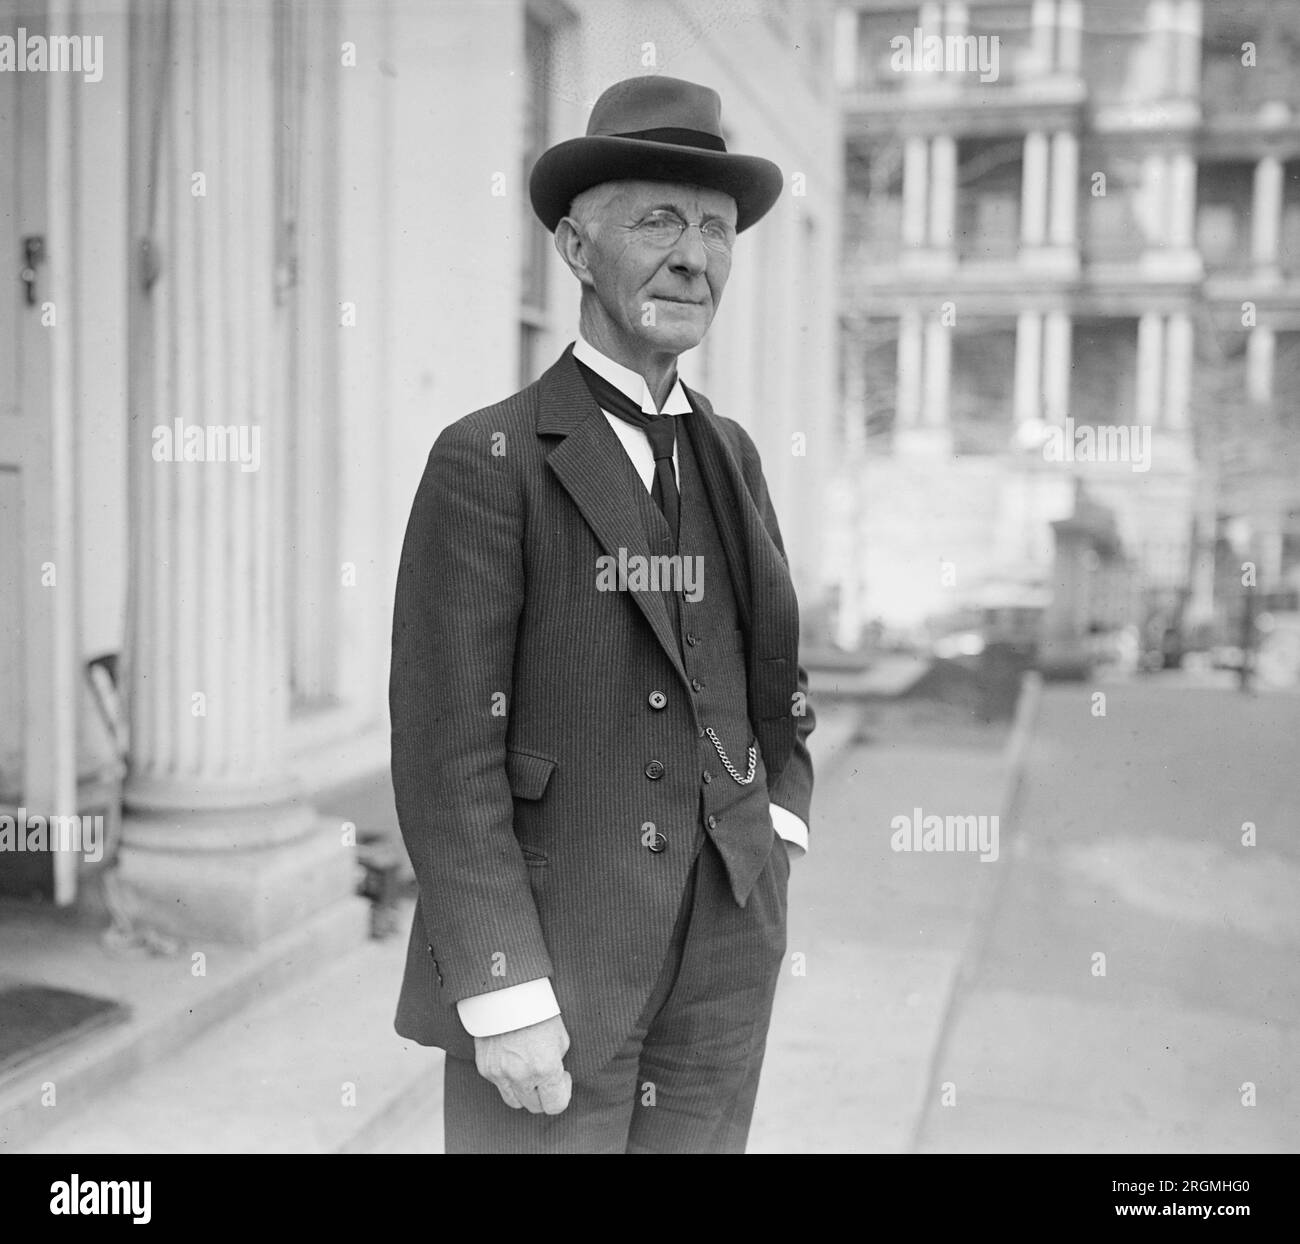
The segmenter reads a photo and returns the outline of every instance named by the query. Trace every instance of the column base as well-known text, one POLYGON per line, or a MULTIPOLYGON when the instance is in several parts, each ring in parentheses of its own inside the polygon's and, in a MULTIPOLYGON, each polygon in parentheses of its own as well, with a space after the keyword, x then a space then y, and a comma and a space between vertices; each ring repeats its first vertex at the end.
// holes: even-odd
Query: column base
POLYGON ((1203 262, 1199 253, 1193 248, 1170 248, 1148 248, 1141 254, 1139 266, 1143 276, 1150 279, 1177 282, 1196 282, 1205 278, 1203 262))
POLYGON ((343 844, 338 823, 313 819, 308 833, 289 840, 238 849, 186 849, 184 842, 169 848, 137 818, 127 817, 113 890, 130 923, 188 941, 209 941, 253 947, 297 926, 315 914, 356 894, 358 869, 354 848, 343 844))
POLYGON ((956 267, 956 256, 953 248, 925 246, 905 248, 900 252, 898 260, 900 269, 912 275, 925 275, 946 276, 956 267))
POLYGON ((893 440, 894 455, 921 458, 951 457, 953 450, 951 431, 945 427, 912 427, 895 429, 893 440))
POLYGON ((1033 246, 1022 246, 1019 253, 1019 265, 1027 274, 1069 278, 1077 277, 1080 270, 1079 251, 1077 245, 1042 244, 1033 246))

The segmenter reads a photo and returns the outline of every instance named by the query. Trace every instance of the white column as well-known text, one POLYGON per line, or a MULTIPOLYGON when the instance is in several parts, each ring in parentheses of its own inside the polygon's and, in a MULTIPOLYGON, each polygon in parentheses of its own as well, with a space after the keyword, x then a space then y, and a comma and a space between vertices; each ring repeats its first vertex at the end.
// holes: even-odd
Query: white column
POLYGON ((1042 131, 1034 130, 1025 135, 1022 169, 1022 198, 1021 245, 1026 248, 1041 247, 1046 239, 1048 192, 1048 138, 1042 131))
POLYGON ((1252 212, 1252 260, 1256 266, 1269 267, 1277 265, 1278 249, 1283 202, 1283 164, 1276 156, 1268 155, 1261 158, 1255 166, 1252 212))
POLYGON ((1135 411, 1137 421, 1140 425, 1155 427, 1160 421, 1160 407, 1163 389, 1164 351, 1162 316, 1148 311, 1139 318, 1137 340, 1135 411))
POLYGON ((158 18, 142 9, 132 23, 132 71, 139 83, 131 124, 133 157, 152 150, 155 124, 162 126, 153 178, 146 159, 133 160, 132 237, 147 238, 157 279, 132 283, 130 310, 131 613, 126 682, 132 724, 122 853, 117 874, 124 899, 141 922, 184 936, 255 944, 338 902, 348 903, 355 863, 335 832, 319 835, 314 812, 300 801, 288 775, 285 527, 287 412, 277 367, 285 349, 274 291, 274 23, 271 8, 179 6, 171 14, 170 74, 157 75, 158 18), (257 469, 244 470, 240 462, 154 460, 154 429, 177 425, 208 443, 209 430, 235 427, 260 449, 257 469))
POLYGON ((1054 46, 1056 35, 1056 9, 1055 0, 1033 0, 1031 11, 1031 18, 1033 57, 1039 74, 1045 75, 1053 72, 1055 68, 1054 46))
POLYGON ((1046 314, 1044 322, 1043 357, 1043 417, 1049 423, 1061 425, 1069 412, 1071 371, 1071 323, 1068 313, 1054 309, 1046 314))
POLYGON ((1077 75, 1081 70, 1081 58, 1083 15, 1081 0, 1059 0, 1057 19, 1058 23, 1057 46, 1057 72, 1068 75, 1077 75))
POLYGON ((1057 131, 1051 138, 1051 207, 1049 233, 1051 244, 1055 246, 1072 247, 1076 245, 1076 221, 1078 186, 1078 143, 1076 135, 1070 131, 1057 131))
POLYGON ((1149 151, 1143 157, 1141 179, 1141 195, 1139 209, 1143 234, 1143 250, 1151 250, 1164 244, 1168 236, 1169 202, 1169 164, 1163 152, 1149 151))
POLYGON ((952 328, 942 323, 933 313, 924 323, 925 356, 922 421, 927 430, 947 427, 949 420, 951 346, 952 328))
POLYGON ((1174 83, 1176 49, 1173 34, 1173 5, 1171 0, 1147 0, 1147 33, 1144 60, 1144 94, 1146 98, 1159 99, 1169 94, 1174 83))
POLYGON ((956 141, 951 135, 942 134, 933 136, 930 146, 930 246, 939 249, 951 249, 954 243, 954 229, 956 206, 956 141))
POLYGON ((1041 418, 1043 316, 1040 312, 1024 311, 1019 314, 1017 323, 1013 404, 1014 418, 1018 424, 1041 418))
POLYGON ((1246 376, 1248 397, 1255 402, 1267 402, 1272 398, 1275 349, 1275 332, 1271 326, 1258 325, 1250 331, 1247 340, 1246 376))
POLYGON ((1189 250, 1193 247, 1195 226, 1197 166, 1192 152, 1178 149, 1170 154, 1167 184, 1168 196, 1167 200, 1169 227, 1167 243, 1170 248, 1181 250, 1189 250))
POLYGON ((1165 397, 1163 412, 1163 424, 1165 428, 1176 431, 1184 431, 1188 427, 1193 368, 1193 326, 1190 316, 1182 311, 1169 314, 1166 330, 1165 397))
POLYGON ((858 86, 859 40, 859 13, 856 9, 845 7, 835 11, 833 52, 834 58, 834 74, 837 87, 842 90, 852 90, 858 86))
POLYGON ((843 341, 845 386, 842 420, 842 437, 849 458, 853 460, 860 456, 865 443, 866 405, 868 395, 862 334, 852 322, 845 330, 843 341))
POLYGON ((929 144, 927 138, 913 135, 907 138, 904 143, 902 196, 903 200, 902 240, 905 246, 920 247, 926 245, 928 221, 928 156, 929 144))
POLYGON ((1194 99, 1200 91, 1201 67, 1202 15, 1201 0, 1176 0, 1173 25, 1176 41, 1173 85, 1175 93, 1181 98, 1194 99))
POLYGON ((920 422, 921 404, 922 348, 923 334, 921 313, 914 309, 907 309, 900 315, 897 356, 896 427, 905 429, 914 427, 920 422))

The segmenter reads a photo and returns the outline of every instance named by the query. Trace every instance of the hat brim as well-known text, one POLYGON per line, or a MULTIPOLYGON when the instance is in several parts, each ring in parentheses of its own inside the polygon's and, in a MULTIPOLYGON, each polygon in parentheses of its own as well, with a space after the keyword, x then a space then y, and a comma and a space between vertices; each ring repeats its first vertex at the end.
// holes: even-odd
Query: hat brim
POLYGON ((764 158, 615 136, 586 136, 567 140, 546 151, 537 161, 530 176, 530 197, 535 212, 550 232, 568 212, 573 198, 594 186, 617 180, 665 181, 706 187, 728 194, 737 204, 736 232, 743 232, 769 211, 783 191, 784 178, 779 166, 764 158))

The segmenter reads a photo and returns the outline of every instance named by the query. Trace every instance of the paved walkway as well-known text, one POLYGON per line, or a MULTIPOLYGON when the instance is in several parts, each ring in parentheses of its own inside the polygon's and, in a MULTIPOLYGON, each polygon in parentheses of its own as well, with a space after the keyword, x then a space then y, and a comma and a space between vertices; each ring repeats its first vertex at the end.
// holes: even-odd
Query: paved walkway
POLYGON ((891 849, 891 819, 920 807, 925 815, 999 815, 1005 768, 1000 735, 967 731, 955 742, 951 730, 909 726, 902 741, 886 719, 872 730, 873 742, 854 746, 819 786, 814 809, 813 850, 792 869, 789 950, 786 974, 780 985, 749 1151, 754 1152, 901 1152, 908 1148, 924 1103, 933 1051, 938 1040, 950 992, 979 912, 987 905, 998 865, 981 863, 975 855, 898 853, 891 849))
POLYGON ((1007 870, 984 952, 960 996, 927 1105, 921 1151, 998 1152, 1294 1152, 1300 1145, 1300 972, 1300 802, 1296 778, 1300 735, 1300 695, 1246 696, 1163 678, 1106 686, 1106 716, 1092 715, 1092 685, 1055 686, 1045 693, 1004 866, 1007 870), (941 1105, 938 1084, 952 1084, 956 1104, 941 1105), (1242 845, 1244 823, 1256 825, 1257 846, 1242 845))

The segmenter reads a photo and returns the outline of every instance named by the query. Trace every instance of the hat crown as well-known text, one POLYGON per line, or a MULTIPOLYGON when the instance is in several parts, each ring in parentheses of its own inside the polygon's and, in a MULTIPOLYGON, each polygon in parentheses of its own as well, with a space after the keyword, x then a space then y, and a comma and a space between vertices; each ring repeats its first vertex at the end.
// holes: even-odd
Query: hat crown
POLYGON ((678 79, 656 75, 647 75, 620 81, 604 91, 594 105, 586 132, 588 136, 613 136, 641 134, 646 131, 671 129, 698 132, 722 141, 720 95, 710 88, 678 79))

